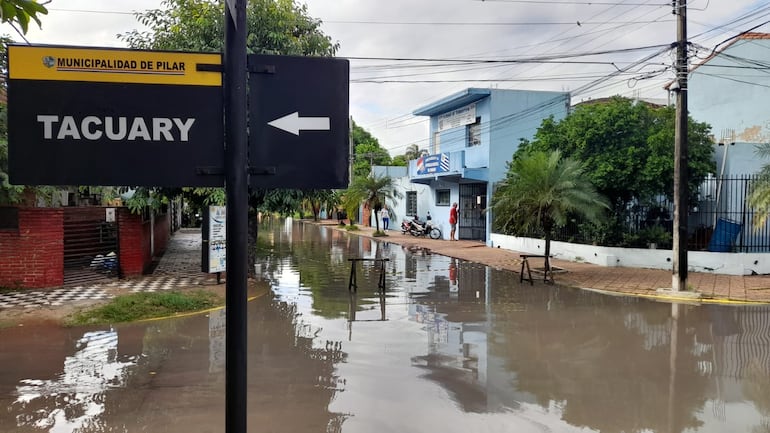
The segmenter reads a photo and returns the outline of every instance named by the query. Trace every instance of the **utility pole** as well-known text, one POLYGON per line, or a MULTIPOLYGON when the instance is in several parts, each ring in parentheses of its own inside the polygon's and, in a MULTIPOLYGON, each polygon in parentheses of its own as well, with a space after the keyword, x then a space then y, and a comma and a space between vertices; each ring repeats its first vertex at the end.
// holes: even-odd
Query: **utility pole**
POLYGON ((677 17, 677 42, 676 79, 672 86, 676 92, 674 178, 673 260, 672 288, 676 291, 687 290, 688 258, 687 244, 688 234, 688 212, 689 208, 687 143, 688 137, 687 81, 688 77, 686 14, 686 0, 673 0, 674 8, 673 12, 677 17))

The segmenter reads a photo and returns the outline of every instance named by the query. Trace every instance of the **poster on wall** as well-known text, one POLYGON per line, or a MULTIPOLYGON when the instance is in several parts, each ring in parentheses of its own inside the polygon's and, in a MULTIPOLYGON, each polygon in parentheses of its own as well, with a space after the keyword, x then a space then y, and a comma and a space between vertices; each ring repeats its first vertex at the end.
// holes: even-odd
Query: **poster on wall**
POLYGON ((213 273, 226 271, 226 206, 209 206, 209 216, 208 220, 209 224, 208 237, 208 264, 209 262, 208 272, 213 273))

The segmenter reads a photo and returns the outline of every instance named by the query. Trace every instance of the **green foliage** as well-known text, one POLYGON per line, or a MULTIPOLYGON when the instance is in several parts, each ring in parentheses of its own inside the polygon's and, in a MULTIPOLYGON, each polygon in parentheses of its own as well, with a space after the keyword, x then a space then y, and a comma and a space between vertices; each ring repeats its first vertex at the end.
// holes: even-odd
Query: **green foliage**
POLYGON ((391 165, 398 166, 407 166, 409 161, 417 159, 423 154, 427 151, 419 149, 418 144, 410 144, 403 155, 398 155, 393 158, 391 165))
POLYGON ((398 155, 394 157, 393 157, 391 161, 391 166, 407 166, 409 160, 406 159, 404 155, 398 155))
POLYGON ((663 227, 659 225, 653 225, 640 230, 638 234, 639 239, 642 245, 640 246, 645 246, 649 244, 655 244, 660 248, 665 248, 669 247, 672 241, 672 233, 667 230, 663 227))
POLYGON ((566 225, 571 215, 580 214, 590 221, 598 221, 602 219, 604 209, 609 208, 609 204, 596 190, 585 173, 583 164, 572 158, 563 158, 561 152, 557 150, 548 152, 538 151, 522 154, 511 163, 505 179, 497 186, 490 204, 495 229, 507 234, 525 234, 532 231, 542 230, 545 236, 546 246, 545 254, 549 256, 551 234, 554 228, 566 225))
MULTIPOLYGON (((215 0, 162 0, 163 8, 150 10, 137 14, 138 21, 150 29, 143 32, 135 30, 118 36, 132 48, 149 49, 218 52, 222 51, 224 40, 224 10, 226 2, 215 0)), ((307 6, 291 0, 249 0, 246 7, 248 32, 247 39, 247 49, 249 53, 299 55, 333 56, 339 46, 320 30, 321 21, 308 16, 307 6)))
MULTIPOLYGON (((770 164, 765 164, 758 174, 756 179, 750 184, 748 200, 748 203, 754 211, 753 225, 755 229, 759 229, 765 225, 770 214, 770 164)), ((766 158, 770 157, 770 143, 757 144, 755 152, 758 158, 766 158)))
POLYGON ((23 186, 12 185, 9 183, 8 170, 8 144, 6 139, 2 138, 0 141, 0 205, 14 204, 21 201, 24 190, 23 186))
POLYGON ((27 34, 30 19, 36 22, 38 26, 41 26, 40 15, 47 15, 48 11, 43 5, 34 0, 0 0, 0 11, 2 12, 0 20, 2 23, 19 24, 22 33, 27 34))
POLYGON ((105 324, 134 321, 146 319, 170 316, 180 313, 199 311, 222 304, 222 299, 214 293, 200 290, 189 292, 170 292, 138 293, 116 297, 106 305, 90 310, 77 313, 68 319, 67 323, 72 326, 78 325, 105 324))
MULTIPOLYGON (((346 191, 344 195, 345 209, 356 209, 362 202, 377 215, 387 200, 395 203, 397 199, 401 198, 402 194, 394 188, 393 181, 389 176, 379 177, 372 174, 368 176, 355 178, 351 186, 346 191)), ((376 230, 379 231, 379 218, 374 218, 376 223, 376 230)))
MULTIPOLYGON (((557 122, 552 118, 543 121, 532 142, 523 142, 515 157, 519 157, 532 150, 560 150, 565 156, 574 158, 585 163, 586 174, 601 194, 608 198, 617 212, 635 200, 646 201, 658 195, 665 195, 672 199, 673 191, 675 111, 672 107, 656 108, 621 97, 614 97, 609 102, 580 105, 562 121, 557 122)), ((696 200, 698 187, 707 174, 715 171, 709 125, 689 120, 688 151, 688 171, 691 200, 696 200)))
POLYGON ((351 137, 354 147, 353 178, 369 176, 372 165, 379 165, 384 166, 393 164, 388 151, 381 147, 377 139, 364 129, 352 121, 351 137))

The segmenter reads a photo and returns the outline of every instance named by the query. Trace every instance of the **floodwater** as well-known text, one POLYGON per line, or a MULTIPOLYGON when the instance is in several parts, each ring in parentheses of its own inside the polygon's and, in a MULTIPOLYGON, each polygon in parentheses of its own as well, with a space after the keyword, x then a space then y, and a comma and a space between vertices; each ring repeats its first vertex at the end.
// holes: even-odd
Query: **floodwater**
MULTIPOLYGON (((249 303, 248 420, 250 432, 655 432, 770 432, 770 308, 761 306, 715 306, 673 305, 547 285, 520 285, 517 275, 475 264, 427 254, 291 220, 261 227, 259 262, 255 267, 264 282, 273 286, 270 294, 249 303), (384 295, 378 292, 379 271, 371 261, 358 265, 358 293, 349 295, 350 258, 366 258, 387 257, 384 295)), ((224 311, 205 315, 113 327, 63 329, 53 328, 0 328, 0 418, 0 432, 224 432, 224 311)))

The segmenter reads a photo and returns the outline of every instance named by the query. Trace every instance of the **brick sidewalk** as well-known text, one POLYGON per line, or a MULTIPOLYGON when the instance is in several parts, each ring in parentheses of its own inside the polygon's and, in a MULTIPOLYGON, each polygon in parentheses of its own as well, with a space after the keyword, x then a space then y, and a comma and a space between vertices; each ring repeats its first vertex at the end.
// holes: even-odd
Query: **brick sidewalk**
MULTIPOLYGON (((554 277, 557 284, 581 288, 629 294, 667 298, 656 291, 660 288, 672 288, 672 272, 667 270, 646 269, 622 267, 607 267, 591 264, 552 259, 552 266, 564 269, 565 272, 557 272, 554 277)), ((457 241, 435 240, 404 235, 398 230, 390 230, 387 237, 376 239, 395 243, 407 247, 426 248, 437 254, 453 257, 519 273, 521 266, 520 253, 504 249, 487 247, 484 243, 477 241, 457 241)), ((688 272, 688 285, 698 292, 707 300, 753 302, 770 302, 770 275, 736 276, 697 272, 688 272)), ((359 231, 350 233, 371 237, 374 231, 373 227, 359 227, 359 231)), ((530 259, 530 266, 543 268, 542 259, 530 259)))

